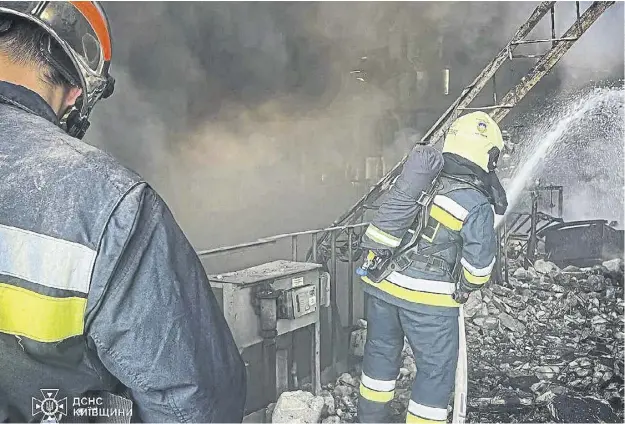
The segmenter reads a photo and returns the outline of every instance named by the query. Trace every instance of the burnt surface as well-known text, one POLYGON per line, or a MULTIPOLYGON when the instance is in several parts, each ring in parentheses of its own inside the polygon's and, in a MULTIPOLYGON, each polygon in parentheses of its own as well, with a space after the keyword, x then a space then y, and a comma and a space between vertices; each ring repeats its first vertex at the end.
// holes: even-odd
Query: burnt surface
MULTIPOLYGON (((623 402, 624 396, 623 373, 624 338, 623 261, 616 259, 591 268, 566 267, 563 271, 550 262, 538 261, 527 270, 520 267, 520 262, 514 263, 509 285, 490 285, 480 292, 474 293, 465 306, 469 373, 468 422, 623 422, 623 402)), ((336 383, 326 385, 322 394, 326 404, 323 422, 355 422, 361 366, 357 365, 351 374, 343 374, 336 383)), ((402 365, 394 399, 389 404, 395 422, 403 422, 416 369, 410 348, 406 346, 402 355, 402 365)))

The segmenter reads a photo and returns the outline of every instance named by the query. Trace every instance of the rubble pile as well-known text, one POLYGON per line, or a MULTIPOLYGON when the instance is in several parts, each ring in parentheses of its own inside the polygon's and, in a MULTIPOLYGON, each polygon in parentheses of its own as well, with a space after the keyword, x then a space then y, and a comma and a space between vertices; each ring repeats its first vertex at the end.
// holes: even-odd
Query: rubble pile
POLYGON ((472 294, 465 307, 467 342, 469 361, 469 392, 468 419, 473 422, 546 422, 623 422, 623 354, 623 316, 624 312, 623 289, 623 263, 619 260, 610 261, 596 267, 581 269, 570 267, 561 270, 552 263, 539 260, 526 270, 518 266, 509 278, 509 285, 491 285, 480 292, 472 294))
MULTIPOLYGON (((490 285, 479 292, 473 293, 464 308, 466 327, 469 371, 468 422, 624 422, 623 401, 625 397, 623 381, 624 363, 624 337, 623 262, 617 259, 592 268, 567 267, 561 270, 552 263, 540 260, 526 270, 513 262, 508 284, 490 285)), ((360 371, 357 367, 351 374, 342 374, 335 384, 326 385, 322 394, 325 404, 322 415, 322 423, 351 422, 355 421, 360 371)), ((402 357, 403 362, 397 384, 395 398, 389 405, 395 422, 403 422, 416 369, 410 348, 406 345, 402 357)))

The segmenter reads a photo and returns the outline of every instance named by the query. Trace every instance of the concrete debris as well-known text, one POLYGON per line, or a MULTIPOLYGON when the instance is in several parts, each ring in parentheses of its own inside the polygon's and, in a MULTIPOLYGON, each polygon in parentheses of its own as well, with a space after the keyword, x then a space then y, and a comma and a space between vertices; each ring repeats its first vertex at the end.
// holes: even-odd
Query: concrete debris
POLYGON ((466 318, 467 332, 469 376, 468 422, 600 422, 623 422, 623 400, 625 396, 623 381, 623 315, 625 310, 622 261, 581 270, 574 267, 567 267, 562 270, 545 261, 535 261, 536 277, 514 263, 509 282, 503 292, 491 285, 488 289, 496 296, 483 296, 485 302, 507 304, 514 312, 503 311, 496 316, 501 325, 497 327, 487 327, 482 320, 466 318), (470 400, 484 398, 504 399, 505 406, 496 403, 478 408, 470 400), (570 407, 571 401, 580 397, 586 398, 585 411, 570 407), (521 405, 520 399, 533 398, 532 406, 521 405), (525 326, 522 332, 515 321, 525 326))
POLYGON ((518 320, 512 317, 505 312, 501 312, 498 317, 501 324, 505 327, 517 333, 523 333, 525 330, 525 326, 518 320))
POLYGON ((617 273, 621 272, 622 274, 624 265, 623 260, 619 259, 612 259, 614 260, 607 261, 602 263, 602 266, 606 268, 609 272, 617 273))
POLYGON ((538 259, 534 264, 534 268, 538 273, 543 274, 548 274, 552 272, 556 272, 560 271, 558 267, 554 264, 550 262, 542 260, 543 259, 538 259))
POLYGON ((560 371, 559 367, 555 366, 540 366, 535 369, 535 374, 538 379, 543 380, 551 380, 553 379, 557 376, 560 371))
POLYGON ((285 392, 279 398, 274 409, 272 419, 272 423, 318 423, 321 419, 322 412, 325 405, 324 398, 320 396, 315 396, 311 393, 303 391, 295 391, 293 392, 285 392))
POLYGON ((483 301, 481 291, 477 291, 470 294, 468 299, 464 306, 464 311, 465 317, 471 318, 480 312, 483 301))
MULTIPOLYGON (((562 271, 547 261, 536 261, 534 269, 525 270, 514 262, 509 283, 505 286, 491 284, 470 296, 464 307, 467 337, 469 375, 468 422, 624 422, 623 405, 625 394, 623 375, 625 369, 624 354, 625 329, 623 319, 625 308, 623 281, 623 261, 616 260, 591 268, 566 267, 562 271)), ((359 389, 361 365, 357 364, 351 374, 342 374, 335 383, 326 385, 320 397, 323 423, 355 422, 359 389)), ((393 422, 404 422, 412 384, 417 372, 411 349, 405 342, 394 398, 388 405, 393 422)))

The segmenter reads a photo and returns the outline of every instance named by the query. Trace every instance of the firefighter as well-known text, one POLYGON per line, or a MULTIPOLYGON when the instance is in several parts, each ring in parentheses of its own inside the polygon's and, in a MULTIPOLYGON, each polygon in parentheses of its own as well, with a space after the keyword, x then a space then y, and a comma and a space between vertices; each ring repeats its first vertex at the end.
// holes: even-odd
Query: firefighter
POLYGON ((88 127, 89 114, 96 103, 112 94, 114 80, 109 74, 112 53, 110 29, 105 13, 97 2, 0 2, 0 398, 0 421, 17 422, 71 420, 79 406, 88 407, 77 414, 83 422, 93 415, 129 416, 131 409, 100 411, 109 395, 126 407, 132 402, 132 421, 157 422, 242 422, 247 382, 244 364, 205 274, 202 264, 163 200, 144 180, 99 150, 80 141, 88 127))
POLYGON ((394 263, 399 267, 376 283, 366 275, 362 276, 367 297, 367 317, 368 325, 358 408, 359 422, 389 422, 386 405, 393 398, 405 337, 413 352, 417 369, 407 410, 406 422, 446 423, 448 402, 453 389, 459 346, 458 310, 471 292, 479 289, 490 279, 496 257, 496 234, 494 228, 494 210, 502 215, 506 207, 505 193, 495 173, 498 157, 503 148, 502 134, 497 124, 484 112, 474 112, 461 117, 453 123, 446 135, 442 153, 431 147, 417 148, 411 153, 402 171, 363 237, 363 246, 370 248, 369 259, 390 254, 403 246, 408 238, 414 238, 409 229, 415 218, 419 197, 424 187, 418 176, 437 175, 428 179, 435 183, 432 202, 426 212, 421 233, 417 235, 413 248, 409 243, 394 263))

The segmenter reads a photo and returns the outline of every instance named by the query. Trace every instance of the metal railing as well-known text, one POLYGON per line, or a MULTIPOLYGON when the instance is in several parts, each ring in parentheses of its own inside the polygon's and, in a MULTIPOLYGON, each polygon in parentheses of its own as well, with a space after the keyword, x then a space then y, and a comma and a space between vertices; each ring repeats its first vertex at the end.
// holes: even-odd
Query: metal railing
POLYGON ((338 354, 339 343, 348 342, 339 340, 339 331, 351 330, 354 325, 354 285, 355 265, 361 258, 361 249, 357 246, 361 235, 356 232, 367 226, 368 222, 281 234, 259 239, 255 241, 217 248, 198 251, 198 256, 202 258, 227 253, 241 252, 257 247, 271 245, 290 239, 291 261, 298 261, 298 247, 302 244, 301 237, 310 236, 310 247, 306 256, 306 260, 322 264, 330 274, 330 302, 331 306, 327 312, 331 330, 331 369, 336 375, 336 365, 339 361, 338 354), (342 326, 341 314, 337 301, 337 285, 340 281, 347 281, 347 327, 342 326), (345 271, 345 280, 338 278, 338 261, 347 263, 345 271), (329 243, 318 243, 319 234, 330 234, 329 243), (345 241, 339 239, 344 235, 345 241))

